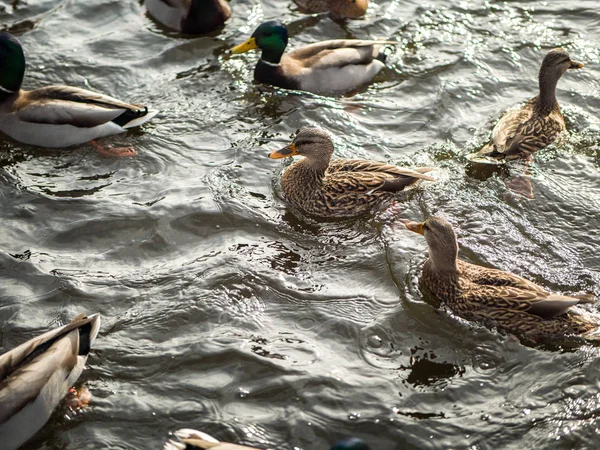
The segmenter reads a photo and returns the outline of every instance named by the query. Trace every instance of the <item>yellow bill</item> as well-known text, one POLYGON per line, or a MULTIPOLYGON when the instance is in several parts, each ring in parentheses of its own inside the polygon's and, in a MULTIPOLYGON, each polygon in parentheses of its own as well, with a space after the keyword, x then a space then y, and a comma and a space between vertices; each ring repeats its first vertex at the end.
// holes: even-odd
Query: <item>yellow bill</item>
POLYGON ((259 48, 254 37, 247 40, 247 41, 232 48, 231 51, 234 54, 238 54, 247 52, 251 50, 259 48))
POLYGON ((416 233, 423 235, 423 227, 424 223, 420 223, 412 221, 408 222, 406 222, 405 225, 407 229, 416 233))
POLYGON ((292 143, 287 146, 279 150, 273 152, 269 154, 269 158, 278 159, 287 157, 297 155, 297 152, 296 147, 294 143, 292 143))
POLYGON ((579 69, 584 67, 584 64, 579 62, 571 61, 570 69, 579 69))

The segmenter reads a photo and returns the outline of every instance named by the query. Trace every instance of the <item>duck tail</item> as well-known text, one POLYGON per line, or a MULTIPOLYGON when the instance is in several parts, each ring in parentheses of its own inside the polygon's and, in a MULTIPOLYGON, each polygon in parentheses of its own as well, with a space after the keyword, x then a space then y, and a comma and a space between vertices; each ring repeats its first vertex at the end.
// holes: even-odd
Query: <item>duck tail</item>
POLYGON ((137 109, 130 109, 125 111, 121 115, 111 121, 125 129, 131 128, 139 126, 148 121, 158 114, 159 110, 152 110, 145 107, 137 109))
POLYGON ((400 191, 419 180, 436 181, 436 179, 424 174, 433 171, 435 168, 425 167, 420 168, 410 169, 399 169, 402 173, 396 178, 385 180, 381 188, 380 189, 384 191, 395 192, 400 191))

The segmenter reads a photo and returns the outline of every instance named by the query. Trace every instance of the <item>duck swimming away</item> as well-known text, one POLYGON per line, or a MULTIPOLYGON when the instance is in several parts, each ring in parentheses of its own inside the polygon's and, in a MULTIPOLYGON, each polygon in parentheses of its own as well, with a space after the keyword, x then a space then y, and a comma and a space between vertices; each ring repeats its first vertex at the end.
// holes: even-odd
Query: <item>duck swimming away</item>
POLYGON ((552 143, 566 128, 564 119, 556 97, 556 88, 558 81, 567 70, 580 69, 585 65, 572 60, 566 50, 558 47, 549 51, 543 60, 539 73, 539 94, 525 103, 521 108, 508 111, 499 121, 493 129, 491 142, 485 145, 472 159, 477 162, 484 162, 505 161, 517 159, 529 159, 534 153, 552 143))
POLYGON ((145 4, 149 14, 156 20, 166 26, 174 30, 189 34, 203 34, 214 30, 220 27, 228 20, 231 15, 231 9, 225 0, 146 0, 145 4))

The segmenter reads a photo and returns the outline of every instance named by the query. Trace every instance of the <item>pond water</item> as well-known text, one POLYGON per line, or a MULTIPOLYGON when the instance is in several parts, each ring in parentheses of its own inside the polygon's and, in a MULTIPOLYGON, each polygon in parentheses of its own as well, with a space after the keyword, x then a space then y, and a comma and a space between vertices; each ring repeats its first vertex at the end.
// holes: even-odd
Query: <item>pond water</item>
POLYGON ((600 354, 588 345, 569 351, 528 348, 509 336, 461 321, 428 303, 418 291, 418 276, 427 251, 423 238, 404 229, 398 218, 418 219, 440 212, 456 226, 463 259, 511 271, 565 294, 600 291, 600 11, 597 1, 428 1, 373 0, 364 20, 344 21, 302 14, 287 0, 233 0, 233 16, 221 31, 194 39, 165 30, 145 15, 142 3, 134 1, 0 0, 0 27, 18 34, 28 59, 25 88, 61 83, 89 88, 162 110, 159 115, 142 129, 102 141, 134 145, 140 156, 120 159, 102 157, 88 145, 59 151, 28 147, 0 136, 0 352, 82 313, 102 313, 103 326, 79 383, 92 391, 91 408, 72 418, 62 405, 25 449, 160 449, 171 431, 184 427, 198 428, 220 439, 263 448, 324 450, 341 437, 359 436, 376 449, 596 448, 600 423, 600 354), (334 135, 337 156, 383 160, 399 164, 436 166, 437 183, 424 183, 401 195, 393 213, 354 221, 319 223, 290 211, 279 197, 278 178, 286 163, 266 158, 269 152, 284 145, 303 126, 320 126, 334 135), (374 83, 349 96, 327 97, 274 89, 251 82, 257 54, 229 55, 226 50, 246 39, 261 22, 275 17, 290 24, 291 46, 332 38, 385 38, 401 42, 374 83), (558 92, 571 132, 565 143, 540 151, 531 167, 532 200, 509 192, 506 171, 487 173, 468 167, 466 156, 484 142, 494 120, 506 109, 536 94, 538 68, 546 51, 561 44, 586 68, 568 73, 559 81, 558 92))

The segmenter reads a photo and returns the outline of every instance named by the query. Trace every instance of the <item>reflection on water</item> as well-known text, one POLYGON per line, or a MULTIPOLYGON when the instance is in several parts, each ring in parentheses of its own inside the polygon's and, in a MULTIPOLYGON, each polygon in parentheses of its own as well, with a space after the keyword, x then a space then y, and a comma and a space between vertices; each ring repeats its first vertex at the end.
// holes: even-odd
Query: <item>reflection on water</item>
POLYGON ((563 293, 600 292, 600 123, 600 26, 596 2, 467 2, 374 0, 364 20, 346 21, 300 14, 290 1, 239 0, 232 4, 233 16, 220 33, 188 38, 161 29, 145 15, 141 2, 0 2, 0 27, 20 36, 27 53, 26 89, 59 82, 88 87, 162 110, 159 116, 140 130, 107 139, 108 143, 134 145, 140 156, 121 160, 102 157, 87 145, 67 150, 39 150, 0 137, 0 350, 7 349, 82 312, 100 312, 106 320, 79 384, 92 391, 91 408, 67 420, 65 405, 25 448, 159 448, 173 429, 195 427, 223 439, 260 447, 318 449, 351 434, 379 449, 476 448, 594 448, 598 430, 598 350, 584 346, 573 349, 531 349, 506 336, 452 316, 419 291, 418 280, 427 253, 424 241, 403 228, 396 218, 420 219, 432 213, 443 214, 455 227, 465 260, 514 272, 563 293), (408 166, 436 166, 437 181, 403 193, 389 212, 359 221, 317 222, 286 207, 279 195, 278 179, 284 164, 267 159, 268 152, 286 143, 301 126, 321 126, 333 134, 337 157, 377 159, 408 166), (386 38, 400 42, 374 83, 351 95, 332 98, 279 90, 251 82, 257 54, 232 59, 226 51, 263 21, 274 17, 290 23, 291 47, 331 38, 386 38), (503 111, 535 95, 540 61, 547 50, 562 44, 586 68, 561 80, 557 91, 570 131, 564 142, 540 151, 528 169, 535 199, 511 194, 506 183, 522 172, 522 167, 474 167, 466 158, 488 139, 490 127, 503 111))

